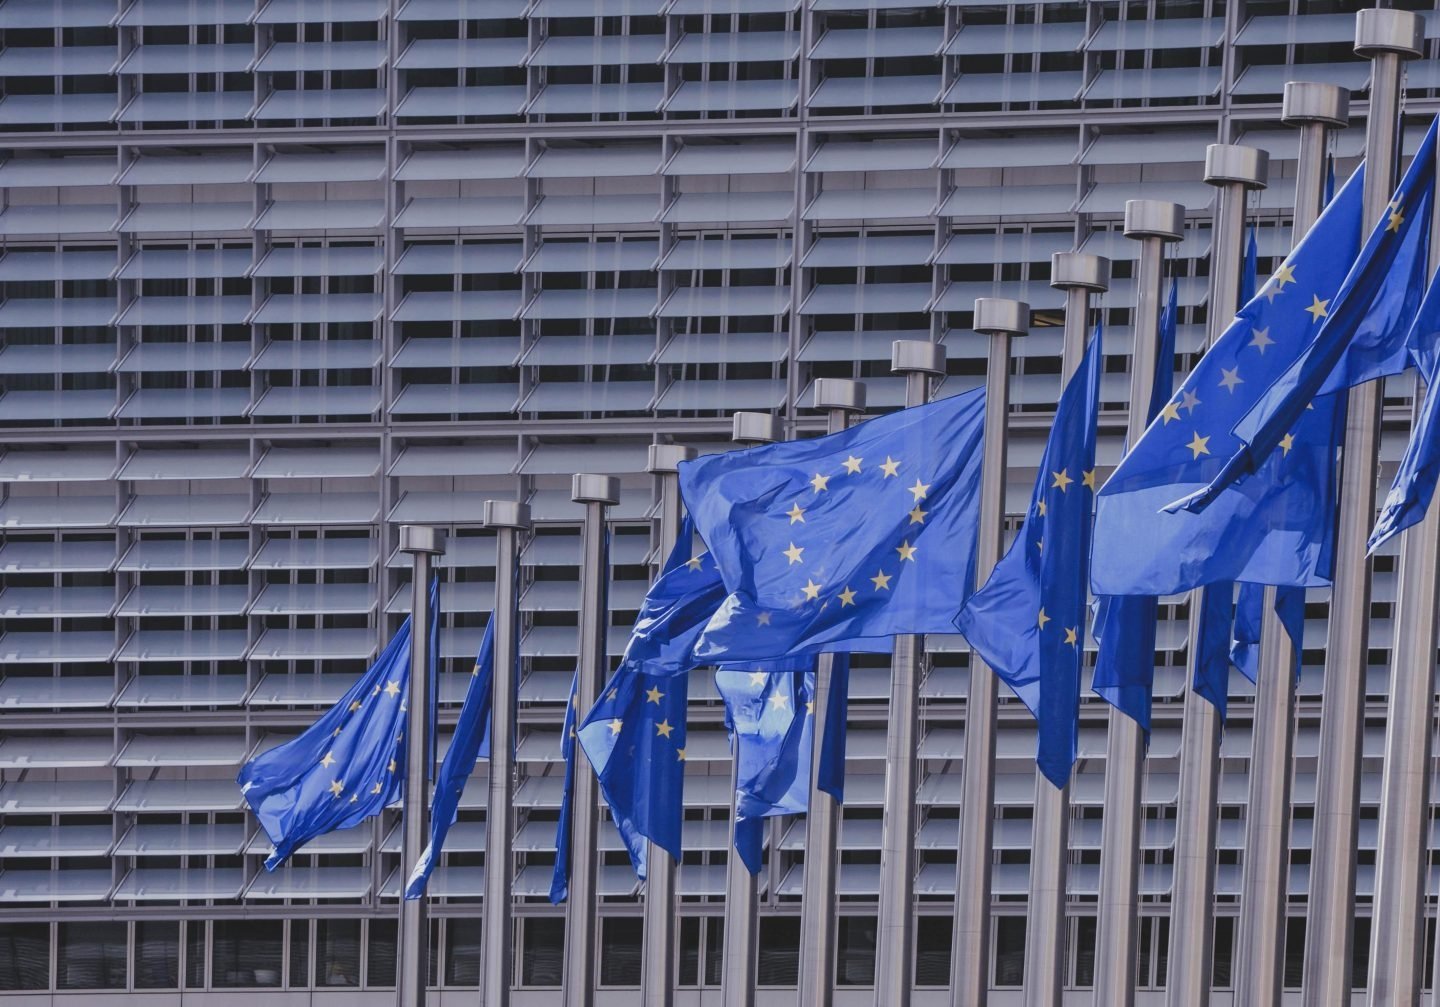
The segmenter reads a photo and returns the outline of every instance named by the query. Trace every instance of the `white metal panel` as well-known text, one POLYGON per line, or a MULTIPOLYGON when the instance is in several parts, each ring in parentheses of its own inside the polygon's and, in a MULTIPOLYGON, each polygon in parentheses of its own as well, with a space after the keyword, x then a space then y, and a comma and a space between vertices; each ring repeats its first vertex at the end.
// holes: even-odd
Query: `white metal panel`
POLYGON ((116 845, 115 852, 118 856, 221 856, 236 855, 244 847, 246 826, 239 824, 179 824, 147 822, 131 826, 116 845))
POLYGON ((387 5, 385 0, 260 0, 263 4, 253 19, 257 24, 279 24, 320 22, 335 23, 358 21, 375 21, 384 15, 387 5))
POLYGON ((629 112, 655 112, 664 100, 665 90, 662 83, 635 83, 631 84, 549 84, 528 105, 527 112, 531 114, 609 114, 629 112))
POLYGON ((193 674, 176 675, 172 674, 145 675, 141 673, 128 682, 113 703, 118 708, 144 708, 193 706, 236 707, 241 705, 248 690, 245 676, 240 674, 209 675, 193 674))
POLYGON ((259 371, 371 369, 378 365, 383 355, 382 343, 378 340, 348 339, 320 340, 282 340, 267 342, 251 366, 253 370, 259 371))
POLYGON ((659 308, 657 317, 672 318, 730 316, 775 316, 789 313, 790 289, 786 287, 731 285, 722 287, 701 287, 687 286, 677 287, 659 308))
POLYGON ((397 351, 392 363, 393 367, 509 367, 515 363, 520 354, 519 339, 511 337, 487 337, 483 338, 419 338, 407 340, 397 351))
POLYGON ((24 497, 12 496, 0 505, 0 529, 107 527, 115 520, 115 501, 113 496, 59 497, 24 497))
POLYGON ((116 230, 123 232, 152 232, 175 233, 225 231, 244 231, 250 229, 253 213, 250 203, 139 203, 116 224, 116 230))
POLYGON ((261 213, 253 226, 256 231, 347 230, 374 230, 382 225, 385 213, 383 199, 327 199, 320 200, 273 201, 261 213))
POLYGON ((941 82, 939 76, 918 76, 864 77, 833 77, 825 79, 816 90, 809 103, 812 108, 895 106, 908 105, 930 106, 940 98, 941 82))
POLYGON ((126 742, 113 762, 118 767, 221 766, 239 765, 247 751, 247 743, 243 734, 225 734, 207 730, 203 733, 159 735, 135 735, 126 742))
POLYGON ((253 270, 253 275, 265 277, 320 276, 361 276, 374 274, 382 268, 384 258, 382 249, 378 246, 328 245, 317 247, 307 245, 291 247, 273 247, 253 270))
POLYGON ((71 123, 108 123, 115 117, 115 95, 108 93, 85 93, 52 95, 12 95, 0 100, 0 123, 9 125, 71 123))
MULTIPOLYGON (((289 153, 283 147, 266 161, 255 176, 255 181, 263 183, 288 182, 320 182, 375 181, 383 178, 386 170, 384 149, 367 146, 347 145, 325 152, 302 151, 289 153)), ((360 43, 364 45, 383 45, 383 43, 360 43)), ((327 42, 326 49, 337 44, 327 42)))
POLYGON ((109 734, 86 736, 67 736, 50 734, 10 733, 0 741, 0 770, 23 770, 49 768, 88 768, 109 766, 112 756, 112 738, 109 734))
POLYGON ((654 354, 656 341, 651 334, 601 336, 543 336, 530 345, 521 360, 522 364, 542 366, 598 366, 647 363, 654 354))
POLYGON ((0 902, 85 902, 106 900, 113 887, 110 869, 65 870, 54 872, 46 870, 0 870, 0 902))
POLYGON ((539 178, 583 178, 641 176, 654 174, 660 166, 661 145, 657 142, 623 144, 545 147, 525 172, 525 176, 539 178))
POLYGON ((11 825, 0 829, 0 858, 38 858, 83 856, 100 857, 108 855, 113 844, 110 825, 19 826, 11 825))
POLYGON ((939 148, 933 138, 916 139, 890 139, 875 141, 833 141, 822 144, 806 164, 806 170, 812 172, 864 172, 925 169, 934 166, 939 156, 939 148))
POLYGON ((114 589, 108 586, 92 587, 68 585, 26 587, 8 586, 0 590, 0 618, 108 618, 114 610, 114 589))
MULTIPOLYGON (((657 357, 657 363, 670 364, 726 363, 737 361, 775 363, 785 359, 788 349, 788 333, 742 333, 694 333, 678 334, 671 339, 657 357)), ((887 342, 886 359, 889 352, 887 342)))
POLYGON ((0 185, 8 188, 90 186, 109 185, 116 173, 116 163, 114 157, 72 156, 46 156, 42 157, 12 157, 0 164, 0 185))
POLYGON ((253 117, 257 120, 294 119, 362 119, 374 118, 381 114, 385 105, 385 93, 379 89, 329 89, 325 90, 281 90, 272 92, 261 104, 253 117))
POLYGON ((359 524, 373 523, 378 517, 379 505, 376 496, 370 493, 343 492, 339 493, 269 493, 256 511, 253 520, 257 524, 294 525, 359 524))
POLYGON ((248 88, 242 91, 185 92, 144 92, 137 94, 121 109, 117 119, 124 123, 144 123, 160 121, 199 122, 246 119, 252 106, 252 91, 248 88))
POLYGON ((661 219, 667 223, 739 222, 783 222, 789 220, 794 211, 794 193, 789 191, 759 192, 681 193, 663 213, 661 219))
POLYGON ((425 86, 411 88, 400 102, 396 113, 397 117, 432 117, 451 118, 467 116, 482 116, 489 117, 519 114, 526 102, 526 88, 521 85, 465 87, 425 86))
POLYGON ((593 66, 637 63, 652 64, 660 61, 665 49, 664 35, 603 35, 591 36, 569 35, 552 35, 544 40, 528 61, 531 66, 593 66))
POLYGON ((202 24, 244 24, 255 8, 251 0, 154 0, 130 0, 116 23, 122 26, 156 26, 202 24))
POLYGON ((313 660, 368 659, 376 652, 375 631, 366 629, 267 629, 251 651, 250 660, 313 660))
POLYGON ((269 388, 250 410, 250 415, 261 417, 368 415, 379 410, 379 390, 373 386, 360 385, 356 386, 286 386, 269 388))
POLYGON ((437 445, 409 445, 396 459, 388 474, 392 476, 435 476, 508 475, 516 470, 516 448, 512 441, 495 443, 472 443, 461 446, 437 445))
POLYGON ((341 443, 310 447, 272 447, 256 465, 252 477, 272 479, 283 478, 360 477, 373 475, 379 472, 380 459, 378 449, 366 444, 349 444, 341 443))
POLYGON ((407 247, 393 270, 398 275, 452 274, 475 273, 507 273, 516 271, 520 265, 523 246, 517 242, 492 242, 478 243, 468 242, 461 244, 414 244, 407 247))
POLYGON ((249 610, 251 615, 368 614, 376 607, 375 591, 369 584, 267 584, 249 610))
POLYGON ((191 631, 177 630, 138 630, 129 637, 115 658, 116 661, 141 663, 187 661, 234 661, 243 657, 246 649, 246 630, 212 630, 191 631))
POLYGON ((246 493, 200 493, 187 495, 165 494, 136 496, 125 508, 116 523, 123 527, 168 526, 211 526, 244 524, 251 510, 250 496, 246 493))
POLYGON ((250 453, 245 447, 231 448, 220 445, 212 445, 202 449, 174 449, 137 447, 121 467, 117 478, 123 480, 201 480, 239 478, 245 476, 250 467, 250 453))
POLYGON ((239 277, 244 275, 251 262, 251 252, 247 249, 230 248, 180 249, 147 249, 136 249, 117 274, 121 279, 172 279, 178 276, 204 278, 239 277))
POLYGON ((159 571, 232 570, 245 568, 249 550, 247 540, 242 537, 202 539, 171 539, 141 538, 130 546, 120 560, 117 569, 130 572, 159 571))
POLYGON ((107 572, 115 565, 115 543, 107 538, 99 541, 85 540, 7 541, 0 548, 0 573, 85 572, 107 572))
POLYGON ((124 74, 180 74, 245 73, 253 61, 253 45, 249 43, 227 44, 174 45, 142 44, 131 50, 120 63, 118 71, 124 74))
POLYGON ((492 291, 421 291, 408 294, 395 308, 393 318, 398 322, 469 320, 508 320, 514 318, 522 303, 522 291, 516 289, 492 291))
POLYGON ((44 251, 8 251, 0 260, 0 281, 72 279, 107 279, 114 270, 116 258, 114 250, 102 249, 98 250, 44 251))
POLYGON ((651 382, 610 381, 606 382, 544 382, 536 386, 517 408, 518 412, 554 414, 636 411, 646 411, 655 394, 651 382))
POLYGON ((476 383, 456 385, 426 384, 407 384, 391 407, 391 413, 398 415, 443 415, 467 413, 513 413, 519 392, 517 385, 512 383, 476 383))
POLYGON ((117 615, 136 618, 159 617, 233 615, 243 614, 249 597, 247 588, 244 584, 228 585, 198 585, 194 586, 153 584, 142 584, 131 589, 120 604, 117 615))
POLYGON ((795 143, 765 139, 740 142, 706 143, 686 142, 666 164, 663 173, 669 175, 694 175, 784 173, 792 169, 796 160, 795 143))
POLYGON ((110 704, 115 689, 113 677, 106 676, 21 677, 11 676, 0 680, 0 710, 9 709, 13 710, 36 709, 104 708, 110 704))
POLYGON ((524 272, 605 272, 634 270, 647 271, 652 268, 659 254, 659 242, 653 239, 643 238, 637 240, 609 241, 597 241, 554 240, 544 242, 523 264, 524 272))
POLYGON ((791 31, 745 31, 728 33, 716 32, 693 32, 685 34, 667 55, 666 61, 670 63, 730 63, 754 61, 789 61, 799 57, 800 33, 791 31))
POLYGON ((271 538, 266 542, 250 565, 256 569, 295 569, 314 570, 365 569, 374 566, 378 555, 375 541, 367 537, 334 537, 320 538, 309 537, 305 538, 271 538))
POLYGON ((382 294, 377 293, 328 293, 324 294, 271 294, 256 312, 252 321, 259 324, 292 325, 314 323, 366 323, 378 320, 383 308, 382 294))
MULTIPOLYGON (((371 884, 369 867, 287 865, 279 871, 258 874, 243 894, 246 899, 343 899, 352 900, 366 898, 370 893, 371 884)), ((432 898, 441 894, 436 890, 426 888, 432 898)), ((447 868, 441 868, 436 871, 437 876, 447 868)), ((480 891, 473 894, 483 895, 483 884, 480 891)))
POLYGON ((163 326, 210 326, 242 324, 250 314, 250 297, 242 295, 180 297, 141 296, 130 302, 117 319, 117 324, 124 326, 158 325, 163 326))
POLYGON ((936 194, 932 188, 897 188, 893 189, 834 189, 822 191, 805 209, 803 215, 806 220, 844 219, 928 218, 935 212, 936 194))
POLYGON ((525 153, 523 144, 508 143, 481 145, 457 148, 419 149, 413 151, 397 168, 396 177, 399 181, 482 179, 501 179, 518 177, 523 173, 525 166, 525 153))
POLYGON ((658 195, 642 194, 611 195, 600 198, 591 195, 575 196, 545 196, 525 217, 526 224, 593 226, 607 224, 647 224, 653 222, 660 209, 658 195))
POLYGON ((1065 70, 1022 74, 996 74, 962 73, 943 97, 942 104, 1016 104, 1025 105, 1037 102, 1065 102, 1075 100, 1084 86, 1085 80, 1082 72, 1065 70))
POLYGON ((520 196, 488 196, 453 198, 414 198, 409 200, 396 219, 396 226, 408 228, 429 228, 450 230, 470 226, 512 226, 518 223, 525 206, 520 196))
POLYGON ((256 64, 256 71, 288 74, 306 71, 359 71, 376 69, 384 63, 387 44, 382 40, 362 40, 342 41, 333 39, 325 42, 294 43, 290 42, 274 43, 264 52, 256 64))
POLYGON ((396 62, 397 68, 405 70, 431 70, 442 67, 485 68, 522 66, 528 50, 527 38, 522 37, 489 37, 474 39, 444 38, 418 38, 407 43, 396 62))
POLYGON ((107 480, 114 474, 116 465, 113 450, 37 450, 11 449, 0 456, 0 483, 37 481, 52 482, 107 480))
POLYGON ((179 871, 169 868, 138 868, 130 871, 116 888, 113 897, 114 901, 157 902, 231 900, 239 896, 243 882, 243 870, 239 868, 202 868, 179 871))

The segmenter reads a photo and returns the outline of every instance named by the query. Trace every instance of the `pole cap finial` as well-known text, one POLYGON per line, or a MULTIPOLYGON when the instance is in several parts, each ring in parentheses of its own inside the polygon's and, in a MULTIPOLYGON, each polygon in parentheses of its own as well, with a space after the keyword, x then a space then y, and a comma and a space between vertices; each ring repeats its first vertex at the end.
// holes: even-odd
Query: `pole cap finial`
POLYGON ((1104 292, 1109 289, 1111 268, 1109 259, 1102 256, 1073 251, 1052 253, 1050 286, 1063 289, 1078 288, 1094 292, 1104 292))
POLYGON ((839 378, 816 378, 814 385, 814 407, 818 409, 837 410, 854 413, 864 412, 866 405, 866 389, 862 382, 839 378))
POLYGON ((946 355, 944 347, 936 343, 923 340, 897 340, 892 343, 891 371, 902 374, 911 373, 919 373, 940 376, 944 375, 946 355))
POLYGON ((748 444, 763 444, 776 442, 784 439, 783 425, 779 416, 768 413, 741 411, 733 414, 731 439, 737 443, 748 444))
POLYGON ((446 535, 443 529, 431 526, 417 525, 402 525, 399 530, 399 545, 400 551, 411 554, 424 554, 439 555, 445 553, 446 535))
POLYGON ((1248 189, 1265 189, 1268 183, 1268 152, 1256 147, 1232 144, 1212 144, 1207 147, 1205 160, 1204 181, 1209 184, 1218 186, 1233 183, 1241 183, 1248 189))
POLYGON ((619 480, 616 476, 576 473, 572 480, 572 501, 585 503, 592 502, 612 506, 619 502, 620 489, 619 480))
POLYGON ((505 528, 523 530, 528 529, 533 525, 528 505, 512 501, 487 500, 482 503, 482 525, 488 528, 505 528))
POLYGON ((1282 121, 1287 124, 1301 126, 1314 121, 1335 128, 1345 128, 1349 121, 1349 91, 1337 85, 1312 81, 1289 81, 1284 86, 1282 109, 1282 121))
POLYGON ((974 301, 974 330, 981 333, 995 335, 1023 336, 1029 331, 1030 308, 1027 303, 1013 299, 981 297, 974 301))
POLYGON ((1126 200, 1123 230, 1125 237, 1136 239, 1155 237, 1167 241, 1177 241, 1183 239, 1185 207, 1180 204, 1168 201, 1145 199, 1126 200))
POLYGON ((1360 56, 1373 57, 1385 53, 1395 53, 1402 59, 1414 59, 1421 55, 1423 44, 1424 20, 1420 15, 1410 11, 1391 8, 1368 8, 1357 10, 1354 50, 1360 56))
POLYGON ((653 474, 677 472, 679 463, 695 458, 697 453, 694 448, 686 445, 668 444, 652 444, 648 447, 646 471, 653 474))

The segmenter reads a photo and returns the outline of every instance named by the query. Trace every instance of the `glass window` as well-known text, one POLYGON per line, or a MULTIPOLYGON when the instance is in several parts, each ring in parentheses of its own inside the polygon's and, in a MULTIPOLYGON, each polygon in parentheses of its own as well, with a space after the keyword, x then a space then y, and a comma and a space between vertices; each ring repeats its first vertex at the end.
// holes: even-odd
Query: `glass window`
POLYGON ((996 919, 995 926, 994 985, 998 987, 1020 987, 1023 983, 1026 918, 1018 916, 1009 916, 996 919))
POLYGON ((280 985, 283 950, 283 920, 214 920, 212 924, 212 985, 217 988, 275 987, 280 985))
POLYGON ((1214 919, 1214 941, 1212 971, 1212 989, 1228 989, 1232 987, 1232 970, 1236 921, 1235 917, 1221 916, 1214 919))
POLYGON ((366 984, 371 987, 394 987, 396 980, 396 942, 397 924, 395 920, 378 919, 369 921, 367 973, 366 984))
POLYGON ((521 984, 528 987, 560 987, 563 975, 563 956, 565 920, 561 917, 538 917, 524 919, 522 930, 521 984))
POLYGON ((684 917, 679 920, 678 936, 679 954, 677 984, 682 987, 699 986, 699 962, 701 951, 701 931, 703 920, 697 917, 684 917))
POLYGON ((480 919, 467 919, 453 918, 446 921, 447 949, 444 985, 449 986, 478 987, 480 963, 482 951, 482 924, 480 919))
POLYGON ((291 920, 290 925, 290 952, 288 986, 303 989, 311 987, 310 951, 311 920, 291 920))
POLYGON ((190 921, 185 924, 186 930, 186 973, 185 986, 191 989, 201 989, 205 987, 206 923, 202 921, 190 921))
POLYGON ((723 971, 724 943, 724 917, 685 917, 679 920, 679 959, 678 985, 688 987, 702 986, 715 987, 721 984, 723 971))
POLYGON ((759 923, 758 942, 759 950, 757 968, 758 986, 796 986, 798 982, 798 969, 800 938, 800 918, 791 916, 762 918, 759 923))
POLYGON ((48 923, 0 923, 0 990, 41 990, 49 988, 50 928, 48 923))
POLYGON ((361 921, 357 919, 324 919, 316 921, 316 985, 326 987, 358 987, 360 983, 360 937, 361 921))
POLYGON ((640 983, 643 940, 643 918, 638 917, 602 918, 601 934, 600 985, 604 987, 638 987, 640 983))
POLYGON ((836 984, 842 986, 874 986, 877 919, 872 916, 842 916, 838 920, 837 937, 836 984))
POLYGON ((1074 945, 1071 956, 1074 964, 1074 976, 1073 985, 1080 988, 1093 988, 1094 978, 1097 925, 1095 916, 1080 916, 1074 918, 1074 945))
POLYGON ((1350 985, 1353 991, 1365 989, 1368 979, 1368 970, 1370 946, 1371 919, 1367 916, 1354 918, 1350 985))
POLYGON ((724 958, 724 926, 725 922, 723 917, 708 917, 703 920, 706 934, 703 958, 704 964, 704 985, 717 988, 722 982, 724 958))
POLYGON ((138 989, 173 989, 179 986, 179 923, 172 921, 137 921, 135 925, 134 964, 134 986, 138 989))
POLYGON ((120 922, 87 922, 83 923, 60 923, 58 931, 59 948, 57 956, 57 989, 125 989, 127 976, 127 924, 120 922))
POLYGON ((1302 983, 1306 925, 1306 918, 1302 916, 1287 917, 1285 936, 1285 959, 1283 985, 1285 989, 1301 990, 1302 983))
POLYGON ((915 986, 948 986, 950 981, 951 946, 953 926, 953 918, 949 916, 922 916, 917 920, 916 935, 915 986))

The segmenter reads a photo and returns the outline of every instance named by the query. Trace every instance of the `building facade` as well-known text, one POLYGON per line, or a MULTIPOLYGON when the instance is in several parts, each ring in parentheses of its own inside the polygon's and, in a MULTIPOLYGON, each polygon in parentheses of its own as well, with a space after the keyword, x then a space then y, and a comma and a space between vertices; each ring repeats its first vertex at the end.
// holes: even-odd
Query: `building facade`
MULTIPOLYGON (((577 649, 580 508, 568 498, 572 472, 617 474, 609 649, 618 656, 652 570, 653 478, 643 471, 651 442, 726 450, 734 410, 775 411, 801 436, 824 428, 809 391, 819 376, 864 380, 871 412, 899 407, 905 391, 887 367, 893 339, 943 341, 948 395, 982 383, 987 344, 970 329, 976 296, 1016 297, 1032 305, 1032 333, 1015 344, 1008 510, 1018 527, 1058 391, 1063 294, 1048 287, 1050 254, 1075 247, 1112 258, 1114 281, 1096 303, 1106 327, 1102 466, 1122 450, 1136 245, 1119 234, 1125 200, 1154 197, 1184 204, 1188 231, 1167 262, 1182 306, 1176 371, 1185 372, 1202 350, 1213 190, 1200 180, 1206 144, 1239 141, 1270 152, 1270 183, 1251 203, 1264 271, 1288 249, 1298 134, 1279 121, 1286 80, 1327 80, 1353 89, 1355 122, 1332 145, 1342 179, 1361 154, 1368 63, 1351 53, 1355 4, 1333 0, 947 0, 7 0, 0 4, 0 890, 0 1001, 228 1002, 257 986, 301 1003, 332 990, 348 1003, 392 1001, 400 840, 395 813, 313 843, 276 873, 233 779, 246 758, 299 732, 364 669, 409 608, 408 563, 396 550, 401 523, 442 525, 442 746, 494 598, 494 538, 479 527, 484 499, 524 499, 538 523, 524 550, 515 882, 517 1003, 551 1003, 560 980, 564 919, 547 901, 561 786, 560 729, 577 649)), ((946 1003, 969 652, 959 638, 932 637, 922 698, 916 1003, 946 1003)), ((702 674, 691 685, 678 1003, 710 1003, 719 982, 730 768, 719 698, 702 674)), ((856 657, 841 854, 837 1003, 868 1002, 874 968, 887 665, 856 657)), ((1186 636, 1184 599, 1161 601, 1155 720, 1146 766, 1139 987, 1164 989, 1186 636)), ((1019 702, 1005 697, 998 746, 991 985, 1002 1004, 1022 978, 1035 729, 1019 702)), ((474 1002, 483 907, 484 763, 480 764, 432 887, 441 1003, 474 1002)), ((1071 803, 1067 985, 1086 1001, 1092 984, 1107 707, 1087 700, 1071 803)), ((1328 594, 1312 591, 1298 715, 1287 985, 1299 986, 1328 594)), ((1250 688, 1237 674, 1221 756, 1214 989, 1230 990, 1249 752, 1250 688)), ((803 820, 772 823, 761 892, 760 1001, 790 1004, 798 970, 803 820)), ((1363 986, 1396 564, 1376 558, 1354 981, 1363 986)), ((640 975, 640 898, 616 833, 602 828, 600 999, 629 1003, 640 975)), ((1408 155, 1440 89, 1440 45, 1433 37, 1406 76, 1408 155)), ((1388 385, 1387 465, 1399 457, 1414 383, 1388 385)), ((1430 30, 1440 38, 1437 4, 1414 0, 1430 30)))

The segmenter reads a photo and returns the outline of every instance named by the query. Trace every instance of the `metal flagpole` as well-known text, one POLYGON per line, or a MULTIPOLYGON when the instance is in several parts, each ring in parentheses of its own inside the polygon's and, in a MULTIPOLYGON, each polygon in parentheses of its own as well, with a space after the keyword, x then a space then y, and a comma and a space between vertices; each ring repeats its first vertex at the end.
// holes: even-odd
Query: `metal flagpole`
MULTIPOLYGON (((839 809, 832 796, 818 787, 824 731, 831 699, 830 688, 833 656, 820 654, 816 661, 809 802, 806 818, 806 838, 803 889, 802 941, 798 1004, 802 1007, 830 1007, 833 997, 836 922, 834 910, 838 861, 838 837, 839 809)), ((828 410, 827 432, 834 433, 846 429, 850 416, 865 410, 865 384, 847 379, 820 378, 815 381, 815 408, 828 410)))
MULTIPOLYGON (((1294 647, 1275 611, 1276 588, 1265 588, 1259 662, 1254 705, 1252 743, 1246 816, 1235 986, 1236 1007, 1262 1007, 1279 1002, 1282 995, 1289 874, 1292 758, 1294 744, 1295 702, 1294 647)), ((1300 128, 1292 245, 1317 221, 1324 196, 1326 146, 1330 129, 1344 127, 1348 121, 1348 92, 1332 84, 1292 81, 1285 86, 1282 120, 1300 128)))
MULTIPOLYGON (((1402 532, 1395 619, 1395 643, 1387 708, 1385 747, 1370 944, 1368 1003, 1374 1007, 1419 1004, 1423 981, 1425 902, 1428 884, 1430 808, 1430 755, 1434 692, 1433 671, 1436 648, 1437 562, 1440 558, 1440 515, 1431 507, 1420 523, 1402 532)), ((1432 207, 1430 264, 1433 276, 1440 253, 1440 207, 1432 207)), ((1412 416, 1417 420, 1429 389, 1417 383, 1412 416)))
MULTIPOLYGON (((889 726, 886 736, 886 762, 881 847, 879 909, 877 924, 874 999, 875 1007, 908 1007, 911 1000, 913 958, 916 810, 915 803, 918 772, 919 708, 921 683, 924 671, 924 636, 903 635, 895 637, 890 681, 889 726)), ((914 339, 893 342, 891 372, 906 375, 906 407, 920 406, 929 400, 932 380, 945 374, 945 349, 938 344, 914 339)))
MULTIPOLYGON (((644 906, 644 951, 642 977, 642 1001, 645 1007, 671 1007, 674 1001, 673 974, 676 954, 675 913, 676 864, 670 853, 653 842, 648 842, 647 875, 644 906)), ((648 451, 647 471, 657 476, 660 484, 659 526, 656 541, 658 570, 676 542, 681 518, 681 504, 678 480, 678 463, 695 457, 695 449, 681 445, 651 444, 648 451)))
MULTIPOLYGON (((962 802, 957 859, 957 875, 952 944, 951 985, 954 1007, 982 1007, 987 1001, 990 975, 989 938, 998 679, 972 650, 967 700, 962 802)), ((1007 428, 1012 338, 1028 333, 1030 310, 1025 302, 995 298, 975 299, 973 329, 990 337, 987 363, 981 498, 975 575, 977 585, 983 584, 1000 557, 1004 535, 1007 428)))
MULTIPOLYGON (((444 554, 445 532, 429 526, 403 525, 400 529, 400 550, 412 556, 411 662, 407 700, 406 749, 406 783, 402 803, 402 879, 411 876, 429 840, 429 790, 431 753, 430 724, 431 691, 430 642, 430 586, 432 557, 444 554)), ((400 900, 397 976, 397 1007, 424 1007, 428 982, 429 936, 425 897, 400 900)))
MULTIPOLYGON (((1109 710, 1095 964, 1095 1007, 1132 1007, 1134 1000, 1141 805, 1141 787, 1144 739, 1138 722, 1113 707, 1109 710)), ((1181 240, 1184 232, 1184 207, 1176 203, 1150 200, 1129 200, 1125 205, 1124 235, 1141 242, 1137 267, 1137 303, 1133 324, 1134 344, 1130 373, 1130 407, 1127 426, 1127 443, 1136 443, 1148 425, 1146 412, 1154 380, 1162 296, 1164 243, 1181 240)))
MULTIPOLYGON (((1364 687, 1368 658, 1371 587, 1365 546, 1374 520, 1381 408, 1381 383, 1374 381, 1350 390, 1341 475, 1339 518, 1326 654, 1317 767, 1317 788, 1303 975, 1303 1003, 1327 1007, 1348 998, 1350 990, 1364 687)), ((1363 196, 1362 239, 1386 209, 1393 192, 1398 157, 1400 81, 1403 60, 1419 56, 1424 20, 1409 11, 1368 8, 1357 13, 1355 52, 1373 59, 1366 136, 1366 171, 1363 196)))
MULTIPOLYGON (((723 952, 722 1000, 725 1007, 754 1007, 757 977, 758 878, 747 870, 733 847, 727 852, 723 952)), ((732 441, 747 445, 771 443, 784 439, 782 419, 777 415, 753 412, 738 412, 733 415, 732 441)), ((730 818, 732 833, 737 816, 736 795, 738 784, 738 752, 732 752, 730 818)))
POLYGON ((509 1007, 513 957, 512 883, 514 872, 513 847, 514 819, 513 815, 516 688, 514 670, 517 666, 519 629, 516 576, 521 537, 532 527, 528 506, 516 502, 487 500, 483 505, 483 526, 496 529, 496 596, 493 617, 496 621, 493 645, 492 698, 485 851, 485 886, 482 973, 484 1007, 509 1007))
MULTIPOLYGON (((1024 967, 1025 1004, 1035 1007, 1049 1007, 1060 1002, 1064 983, 1066 875, 1068 848, 1069 784, 1059 790, 1036 769, 1024 967)), ((1109 290, 1110 260, 1099 256, 1075 252, 1052 253, 1051 286, 1066 290, 1066 303, 1061 375, 1062 389, 1078 367, 1085 353, 1091 293, 1109 290)))
MULTIPOLYGON (((1168 1007, 1201 1007, 1209 1002, 1212 976, 1216 814, 1219 768, 1220 719, 1216 708, 1193 687, 1199 649, 1203 588, 1189 594, 1189 637, 1186 690, 1184 700, 1170 928, 1169 972, 1166 1001, 1168 1007)), ((1268 173, 1268 153, 1257 148, 1215 143, 1207 148, 1204 181, 1219 188, 1212 232, 1212 260, 1208 320, 1208 342, 1213 344, 1232 322, 1238 306, 1246 191, 1265 187, 1268 173)))
MULTIPOLYGON (((598 782, 591 766, 576 748, 571 810, 572 818, 569 894, 567 903, 564 984, 563 996, 566 1007, 590 1007, 594 1000, 595 976, 598 782)), ((608 663, 606 645, 608 614, 600 610, 609 573, 605 561, 605 508, 619 502, 619 480, 612 476, 576 473, 572 482, 572 500, 585 504, 582 538, 581 597, 577 674, 577 719, 584 716, 598 699, 608 663)))

